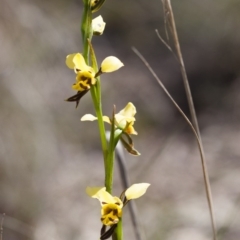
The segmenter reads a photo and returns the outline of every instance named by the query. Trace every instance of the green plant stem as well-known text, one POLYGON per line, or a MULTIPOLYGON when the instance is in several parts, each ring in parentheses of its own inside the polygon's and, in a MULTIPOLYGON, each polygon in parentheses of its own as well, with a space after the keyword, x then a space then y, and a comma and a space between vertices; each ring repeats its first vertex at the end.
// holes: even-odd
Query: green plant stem
POLYGON ((121 240, 123 239, 122 224, 122 218, 120 218, 114 233, 112 237, 113 240, 121 240))
MULTIPOLYGON (((107 153, 107 143, 105 133, 105 128, 103 120, 102 108, 101 103, 100 84, 100 80, 98 77, 97 82, 96 86, 92 86, 91 90, 90 90, 95 110, 98 119, 98 123, 100 134, 101 141, 104 160, 105 169, 106 169, 107 153)), ((91 25, 92 21, 92 15, 90 5, 91 0, 84 0, 84 7, 82 21, 81 28, 83 43, 83 50, 84 48, 83 55, 86 63, 89 64, 89 59, 90 43, 92 36, 92 29, 91 25)), ((97 66, 96 61, 94 61, 93 66, 96 72, 96 70, 97 66)), ((95 55, 93 58, 95 59, 95 55)))
MULTIPOLYGON (((104 162, 105 167, 105 171, 106 171, 107 163, 108 150, 106 138, 104 122, 103 121, 103 117, 101 103, 101 99, 99 99, 99 95, 97 98, 96 94, 97 96, 95 89, 96 91, 95 87, 92 87, 90 91, 91 91, 91 94, 94 105, 95 110, 97 118, 98 118, 98 124, 100 135, 102 147, 104 162)), ((100 86, 100 83, 99 84, 100 86)))
MULTIPOLYGON (((107 145, 105 128, 103 120, 102 108, 101 101, 101 90, 100 79, 98 76, 97 83, 93 86, 92 86, 90 90, 95 110, 98 120, 98 124, 100 135, 102 147, 104 161, 105 171, 105 183, 106 189, 110 194, 112 190, 113 177, 114 155, 114 149, 113 144, 109 144, 109 150, 107 145)), ((87 64, 89 64, 89 51, 91 54, 91 58, 94 70, 97 72, 97 63, 95 55, 93 48, 91 44, 92 32, 91 25, 92 19, 92 15, 90 7, 90 0, 84 0, 84 6, 82 22, 81 28, 83 40, 84 51, 83 55, 87 64)))
MULTIPOLYGON (((105 128, 103 120, 102 108, 101 99, 101 90, 100 79, 98 76, 96 84, 92 86, 90 90, 95 110, 98 121, 98 124, 100 135, 102 147, 104 161, 105 173, 105 185, 106 189, 110 194, 112 191, 113 180, 114 166, 115 148, 114 141, 114 137, 115 125, 113 120, 112 124, 111 135, 109 145, 107 145, 106 135, 105 128)), ((84 7, 81 28, 83 43, 83 50, 84 48, 83 54, 86 64, 90 65, 89 64, 89 51, 91 54, 91 58, 94 70, 97 72, 97 63, 93 48, 91 44, 92 34, 92 25, 91 27, 92 19, 92 14, 91 9, 90 0, 84 0, 84 7)), ((122 223, 121 218, 114 233, 114 240, 122 240, 122 223)), ((114 113, 113 118, 114 120, 114 113)))
POLYGON ((107 161, 105 173, 105 184, 106 190, 110 193, 112 192, 113 178, 114 168, 115 152, 114 150, 110 149, 109 150, 107 156, 107 161))
POLYGON ((88 65, 89 63, 89 48, 88 40, 91 41, 92 35, 92 25, 91 27, 92 22, 92 18, 91 5, 90 6, 91 0, 84 0, 84 6, 82 19, 81 26, 82 39, 84 48, 83 51, 83 55, 85 60, 88 65))

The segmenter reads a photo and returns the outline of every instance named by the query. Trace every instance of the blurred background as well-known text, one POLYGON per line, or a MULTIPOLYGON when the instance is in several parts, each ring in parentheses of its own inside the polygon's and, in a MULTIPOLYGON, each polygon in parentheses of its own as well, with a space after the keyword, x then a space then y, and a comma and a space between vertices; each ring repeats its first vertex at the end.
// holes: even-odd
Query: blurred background
MULTIPOLYGON (((82 11, 82 1, 70 0, 33 1, 29 0, 1 0, 0 9, 0 213, 6 213, 3 226, 3 240, 41 239, 60 240, 99 239, 100 224, 100 210, 98 201, 90 199, 85 193, 86 186, 103 186, 103 165, 98 131, 96 122, 80 122, 81 115, 94 112, 89 93, 85 96, 76 110, 74 103, 68 103, 63 100, 75 94, 71 87, 76 75, 65 66, 65 58, 68 54, 81 51, 80 23, 82 11)), ((126 65, 121 70, 102 76, 103 110, 107 116, 111 113, 114 103, 119 111, 129 102, 133 102, 137 109, 136 131, 140 134, 134 138, 135 148, 143 154, 139 157, 133 157, 126 153, 127 166, 132 183, 147 182, 152 184, 145 196, 135 201, 138 209, 138 215, 144 239, 185 240, 202 240, 211 239, 211 229, 198 149, 192 132, 148 71, 131 49, 133 45, 144 55, 165 85, 187 115, 189 114, 179 67, 177 61, 156 36, 155 29, 165 38, 163 8, 160 0, 145 1, 141 0, 107 0, 102 9, 93 16, 101 14, 107 24, 103 36, 94 38, 93 42, 99 63, 107 56, 112 55, 117 56, 126 65)), ((240 127, 239 123, 240 109, 240 47, 240 15, 239 0, 214 0, 210 1, 184 0, 179 1, 173 0, 172 3, 184 59, 195 103, 207 159, 219 235, 219 239, 240 240, 240 160, 240 127)), ((127 209, 124 210, 124 230, 126 239, 135 239, 127 209)), ((122 191, 117 165, 115 167, 114 194, 119 195, 122 191)))

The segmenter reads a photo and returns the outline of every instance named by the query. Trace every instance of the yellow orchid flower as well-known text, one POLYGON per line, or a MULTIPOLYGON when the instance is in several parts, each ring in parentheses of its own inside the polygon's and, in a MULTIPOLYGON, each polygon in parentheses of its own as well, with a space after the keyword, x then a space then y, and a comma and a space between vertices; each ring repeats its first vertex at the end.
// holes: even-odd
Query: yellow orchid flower
POLYGON ((72 87, 73 89, 81 92, 90 89, 91 85, 94 85, 96 82, 96 76, 98 76, 102 73, 108 72, 112 72, 117 70, 123 66, 125 66, 123 64, 118 58, 111 56, 104 59, 101 65, 101 67, 97 73, 95 73, 94 69, 86 64, 86 63, 83 56, 79 53, 75 53, 68 55, 66 58, 66 64, 69 68, 74 70, 77 76, 76 77, 76 82, 72 87))
MULTIPOLYGON (((95 188, 89 187, 85 190, 90 197, 95 198, 99 200, 101 205, 101 220, 104 226, 111 226, 118 223, 120 218, 122 217, 122 209, 130 200, 138 198, 145 194, 146 190, 151 185, 147 183, 137 183, 139 184, 134 184, 125 191, 125 198, 121 199, 117 197, 112 196, 111 194, 107 192, 105 187, 95 188)), ((122 193, 121 196, 123 195, 122 193)))
POLYGON ((84 59, 82 55, 79 53, 75 53, 68 55, 66 58, 66 64, 70 69, 74 69, 74 70, 76 74, 76 83, 73 84, 72 88, 80 92, 91 89, 90 88, 92 84, 93 86, 96 82, 94 69, 86 64, 84 59))
MULTIPOLYGON (((137 133, 135 130, 133 126, 136 119, 135 120, 136 109, 134 105, 130 102, 129 102, 124 109, 122 109, 119 113, 115 114, 115 123, 116 127, 122 130, 126 133, 128 134, 132 134, 137 135, 137 133)), ((91 114, 85 114, 81 119, 81 121, 92 121, 97 120, 97 118, 91 114)), ((107 122, 107 123, 111 124, 111 121, 109 117, 105 116, 103 116, 103 121, 107 122)))
POLYGON ((96 35, 102 35, 105 28, 106 23, 103 20, 103 19, 101 15, 97 17, 92 20, 92 26, 93 34, 96 35))
POLYGON ((68 68, 73 69, 76 74, 76 78, 75 82, 72 86, 72 88, 78 92, 77 94, 65 100, 72 102, 76 102, 76 107, 77 107, 80 100, 84 95, 88 92, 92 85, 96 84, 96 77, 97 77, 103 73, 108 72, 112 72, 117 70, 123 66, 124 66, 122 62, 117 58, 112 56, 105 58, 102 63, 100 68, 97 73, 96 73, 92 67, 87 65, 82 54, 78 53, 72 53, 74 54, 69 54, 66 58, 66 64, 68 68))

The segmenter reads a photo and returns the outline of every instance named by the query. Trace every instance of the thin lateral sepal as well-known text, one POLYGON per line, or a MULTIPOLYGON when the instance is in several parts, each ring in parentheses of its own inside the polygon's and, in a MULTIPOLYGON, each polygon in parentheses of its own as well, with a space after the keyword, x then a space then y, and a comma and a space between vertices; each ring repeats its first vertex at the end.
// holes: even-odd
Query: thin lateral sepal
POLYGON ((100 231, 100 236, 102 236, 106 231, 106 225, 103 224, 103 225, 100 231))
POLYGON ((76 102, 76 108, 77 108, 81 99, 89 90, 84 90, 86 91, 79 92, 76 94, 72 96, 65 100, 65 101, 72 102, 76 102))
POLYGON ((108 239, 108 238, 112 236, 117 226, 117 224, 116 224, 112 226, 111 226, 109 230, 107 230, 104 234, 100 236, 100 240, 108 239))

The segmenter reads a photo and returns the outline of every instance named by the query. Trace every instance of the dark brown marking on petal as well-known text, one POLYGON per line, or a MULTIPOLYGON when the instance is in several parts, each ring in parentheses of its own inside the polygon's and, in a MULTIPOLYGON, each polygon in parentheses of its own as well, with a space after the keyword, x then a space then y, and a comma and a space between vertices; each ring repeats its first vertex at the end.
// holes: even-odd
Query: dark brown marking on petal
POLYGON ((79 84, 79 86, 85 90, 89 89, 89 86, 87 85, 88 86, 84 85, 81 81, 79 84))
POLYGON ((79 78, 82 80, 87 80, 89 78, 83 75, 79 78))
POLYGON ((108 204, 106 202, 102 202, 102 204, 108 204))
POLYGON ((117 215, 118 214, 118 210, 117 209, 113 209, 115 210, 111 210, 113 211, 113 215, 117 215))
POLYGON ((117 202, 114 204, 120 206, 120 203, 117 202))
POLYGON ((92 82, 90 77, 89 79, 88 77, 87 82, 90 86, 91 85, 91 81, 92 82))

